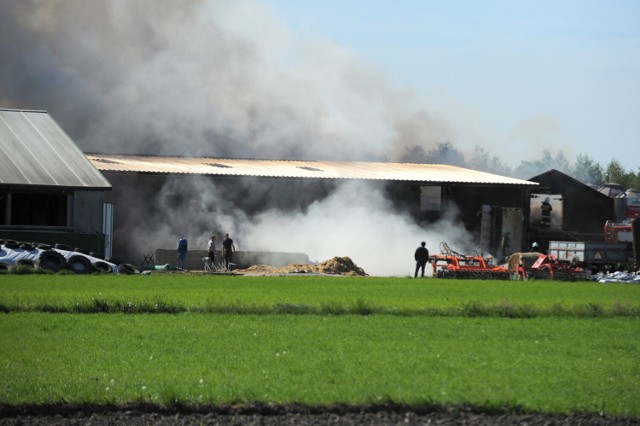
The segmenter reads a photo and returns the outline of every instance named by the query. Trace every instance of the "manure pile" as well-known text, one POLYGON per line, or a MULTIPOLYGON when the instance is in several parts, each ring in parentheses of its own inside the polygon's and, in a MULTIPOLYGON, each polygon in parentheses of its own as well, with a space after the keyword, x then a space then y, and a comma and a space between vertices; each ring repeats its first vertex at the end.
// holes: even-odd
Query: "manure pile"
POLYGON ((254 265, 245 269, 239 269, 234 272, 243 273, 247 275, 268 275, 291 274, 313 274, 334 275, 357 276, 368 276, 362 268, 357 266, 350 258, 346 257, 334 257, 321 263, 313 264, 293 264, 278 268, 268 265, 254 265))

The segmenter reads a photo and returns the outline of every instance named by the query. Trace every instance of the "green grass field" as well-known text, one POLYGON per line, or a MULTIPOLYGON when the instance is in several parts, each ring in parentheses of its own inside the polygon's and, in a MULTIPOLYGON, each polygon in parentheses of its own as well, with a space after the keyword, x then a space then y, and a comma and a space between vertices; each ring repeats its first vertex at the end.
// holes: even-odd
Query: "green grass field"
POLYGON ((150 276, 1 275, 0 280, 0 364, 0 403, 7 405, 67 403, 116 404, 130 402, 194 405, 263 402, 323 405, 393 402, 401 404, 469 404, 486 408, 499 407, 551 413, 598 412, 640 417, 640 287, 626 284, 420 280, 397 278, 184 276, 155 274, 150 276))

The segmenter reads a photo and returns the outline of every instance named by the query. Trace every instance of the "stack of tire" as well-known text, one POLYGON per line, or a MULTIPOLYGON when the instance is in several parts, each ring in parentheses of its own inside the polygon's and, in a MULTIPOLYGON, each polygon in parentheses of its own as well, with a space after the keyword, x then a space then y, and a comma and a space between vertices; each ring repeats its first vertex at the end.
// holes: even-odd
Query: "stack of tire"
POLYGON ((109 273, 132 274, 141 272, 136 266, 126 264, 112 257, 103 257, 97 253, 89 252, 80 248, 76 248, 63 244, 56 244, 52 246, 47 244, 20 242, 9 240, 0 240, 0 269, 6 269, 14 265, 25 265, 49 270, 57 272, 66 268, 77 274, 98 273, 109 273))

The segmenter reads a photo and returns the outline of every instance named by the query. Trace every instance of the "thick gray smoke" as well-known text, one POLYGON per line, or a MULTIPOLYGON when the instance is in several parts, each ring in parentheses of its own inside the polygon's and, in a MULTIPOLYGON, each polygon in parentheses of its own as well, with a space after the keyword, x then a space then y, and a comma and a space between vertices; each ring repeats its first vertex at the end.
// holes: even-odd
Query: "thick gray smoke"
MULTIPOLYGON (((447 123, 432 116, 409 93, 394 89, 385 78, 336 45, 318 40, 295 40, 275 15, 258 1, 173 0, 0 0, 0 107, 48 110, 85 152, 256 158, 330 160, 396 160, 406 146, 427 145, 454 136, 447 123)), ((131 238, 132 249, 141 254, 157 248, 173 248, 178 237, 187 236, 202 248, 212 229, 224 229, 236 235, 239 250, 301 251, 318 261, 335 256, 349 256, 369 273, 386 275, 411 273, 413 249, 425 238, 434 250, 440 240, 459 241, 458 235, 441 236, 455 226, 440 225, 438 234, 417 227, 409 218, 392 211, 379 189, 346 185, 304 210, 285 211, 278 207, 267 207, 256 217, 249 217, 208 181, 194 179, 186 202, 170 202, 176 193, 185 195, 185 188, 173 185, 171 180, 150 203, 127 210, 129 202, 118 204, 116 217, 126 217, 136 228, 121 230, 119 237, 131 238)))
POLYGON ((381 76, 360 66, 356 60, 341 48, 320 41, 294 41, 278 19, 255 0, 226 1, 116 0, 0 0, 0 103, 3 107, 47 109, 86 152, 163 154, 255 158, 332 159, 387 159, 402 142, 403 129, 413 121, 419 124, 421 142, 442 140, 447 126, 428 119, 408 94, 392 90, 381 76))

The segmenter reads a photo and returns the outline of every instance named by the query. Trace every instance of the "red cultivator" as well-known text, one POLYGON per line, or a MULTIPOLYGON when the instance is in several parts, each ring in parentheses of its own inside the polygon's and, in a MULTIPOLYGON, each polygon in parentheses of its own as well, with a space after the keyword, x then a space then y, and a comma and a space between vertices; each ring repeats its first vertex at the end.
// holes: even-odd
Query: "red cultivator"
POLYGON ((510 278, 509 270, 502 266, 496 266, 491 264, 492 258, 484 258, 478 253, 470 255, 466 255, 458 253, 449 248, 448 244, 443 242, 440 245, 441 254, 434 255, 430 256, 429 260, 433 269, 433 276, 440 278, 473 279, 489 279, 506 280, 510 278))
POLYGON ((559 261, 555 255, 548 255, 536 252, 530 253, 515 253, 511 255, 508 261, 508 271, 518 279, 522 280, 535 279, 552 279, 570 281, 578 280, 587 278, 584 270, 576 265, 569 262, 559 261))

